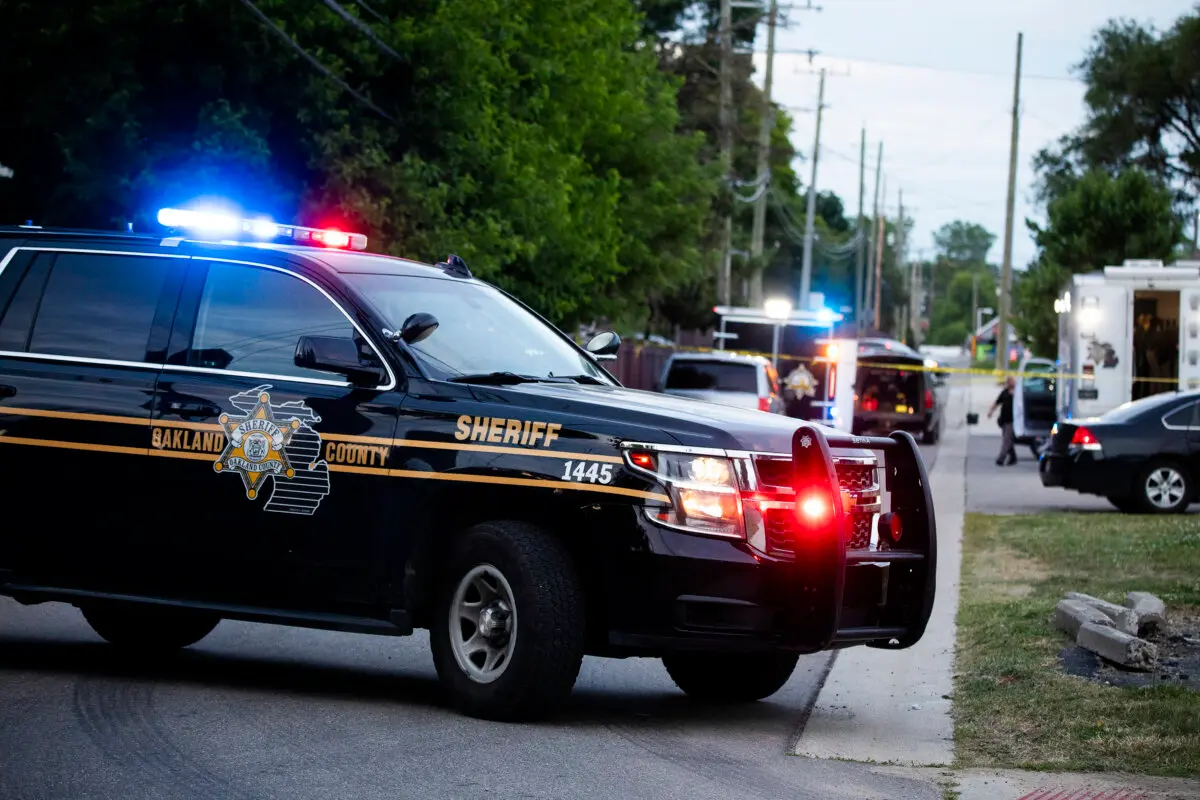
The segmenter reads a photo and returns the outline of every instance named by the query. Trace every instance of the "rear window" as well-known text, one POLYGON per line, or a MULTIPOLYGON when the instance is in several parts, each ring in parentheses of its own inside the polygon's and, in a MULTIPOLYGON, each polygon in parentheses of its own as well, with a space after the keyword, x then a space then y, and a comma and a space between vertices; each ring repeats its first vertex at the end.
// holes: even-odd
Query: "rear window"
POLYGON ((757 374, 757 366, 750 364, 742 364, 714 361, 675 361, 670 368, 665 385, 665 389, 721 391, 758 394, 757 374))
POLYGON ((1146 413, 1165 413, 1168 408, 1178 402, 1180 398, 1178 392, 1170 392, 1153 395, 1123 404, 1101 415, 1098 419, 1104 422, 1122 423, 1131 421, 1146 413))
POLYGON ((912 370, 873 368, 863 368, 859 374, 859 400, 861 408, 865 411, 908 413, 922 409, 923 399, 921 373, 912 370))

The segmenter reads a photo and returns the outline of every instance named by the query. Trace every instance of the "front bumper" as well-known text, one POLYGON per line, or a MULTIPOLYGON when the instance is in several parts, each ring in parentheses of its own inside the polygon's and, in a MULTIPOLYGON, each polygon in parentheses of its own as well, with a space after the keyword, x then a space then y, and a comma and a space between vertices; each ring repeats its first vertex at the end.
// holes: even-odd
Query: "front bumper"
POLYGON ((878 439, 831 434, 811 425, 796 431, 790 467, 802 491, 818 486, 829 492, 837 508, 833 521, 818 529, 768 532, 766 548, 753 548, 745 542, 715 539, 669 530, 646 521, 641 552, 626 552, 617 566, 621 581, 610 596, 608 647, 618 653, 656 655, 676 650, 812 652, 857 644, 894 649, 912 646, 923 636, 935 596, 936 528, 928 478, 914 438, 903 431, 878 439), (862 469, 836 470, 832 449, 865 449, 882 451, 883 465, 866 468, 883 479, 873 485, 864 485, 862 469), (904 531, 899 543, 886 540, 873 530, 885 507, 871 500, 872 493, 877 501, 885 493, 889 512, 900 515, 904 531))

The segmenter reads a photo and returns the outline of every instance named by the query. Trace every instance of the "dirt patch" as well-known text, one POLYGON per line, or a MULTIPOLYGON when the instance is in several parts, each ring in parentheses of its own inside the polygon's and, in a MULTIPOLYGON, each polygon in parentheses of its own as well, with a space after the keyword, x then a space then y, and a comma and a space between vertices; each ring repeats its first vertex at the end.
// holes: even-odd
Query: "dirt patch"
POLYGON ((974 589, 982 599, 1007 598, 1024 598, 1032 592, 1034 584, 1046 578, 1049 573, 1041 563, 1019 553, 1015 550, 1006 546, 995 546, 980 553, 975 558, 973 573, 974 589))
POLYGON ((1065 673, 1109 685, 1128 687, 1144 687, 1156 685, 1174 685, 1200 692, 1200 615, 1168 612, 1168 624, 1167 629, 1144 637, 1158 648, 1158 660, 1154 669, 1142 672, 1121 668, 1078 646, 1072 646, 1061 651, 1059 655, 1060 665, 1065 673))

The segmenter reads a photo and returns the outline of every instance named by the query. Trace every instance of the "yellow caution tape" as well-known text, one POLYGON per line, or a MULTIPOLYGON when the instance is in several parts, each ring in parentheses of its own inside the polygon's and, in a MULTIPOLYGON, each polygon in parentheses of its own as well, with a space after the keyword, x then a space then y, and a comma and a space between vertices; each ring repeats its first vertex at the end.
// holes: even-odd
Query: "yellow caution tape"
MULTIPOLYGON (((1020 378, 1031 377, 1041 377, 1059 380, 1095 380, 1095 375, 1062 373, 1055 371, 1022 371, 1017 369, 1001 370, 993 368, 930 366, 922 364, 903 364, 862 361, 857 361, 856 366, 900 371, 927 372, 984 376, 1001 378, 1008 377, 1020 378)), ((647 347, 672 350, 676 352, 725 353, 736 355, 771 358, 771 354, 757 351, 728 349, 720 350, 715 348, 694 346, 681 346, 673 348, 637 343, 633 349, 638 352, 647 347)), ((1133 383, 1178 384, 1182 388, 1185 378, 1133 377, 1133 383)), ((778 358, 807 363, 832 363, 828 357, 798 356, 780 353, 778 358)), ((1200 378, 1186 379, 1189 389, 1200 388, 1200 378)))

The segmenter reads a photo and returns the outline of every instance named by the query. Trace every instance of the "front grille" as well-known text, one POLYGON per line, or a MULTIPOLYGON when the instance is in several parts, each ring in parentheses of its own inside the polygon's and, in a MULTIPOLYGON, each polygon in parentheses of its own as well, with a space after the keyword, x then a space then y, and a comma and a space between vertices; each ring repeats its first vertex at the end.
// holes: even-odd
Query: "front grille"
POLYGON ((875 465, 851 464, 839 464, 836 469, 842 490, 851 491, 868 491, 874 488, 876 484, 876 469, 875 465))
POLYGON ((847 550, 865 550, 869 549, 871 536, 871 531, 873 516, 868 514, 855 514, 852 519, 852 531, 847 546, 847 550))
MULTIPOLYGON (((840 463, 835 466, 842 491, 865 492, 877 488, 876 475, 877 467, 873 465, 840 463)), ((764 488, 771 489, 792 488, 792 464, 790 460, 774 458, 757 458, 755 461, 759 482, 764 488)))
MULTIPOLYGON (((772 555, 790 555, 794 550, 794 513, 789 509, 771 509, 765 512, 764 526, 766 537, 766 551, 772 555)), ((870 550, 872 529, 873 514, 860 514, 852 515, 852 527, 846 550, 870 550)), ((881 540, 879 549, 887 549, 881 540)))

